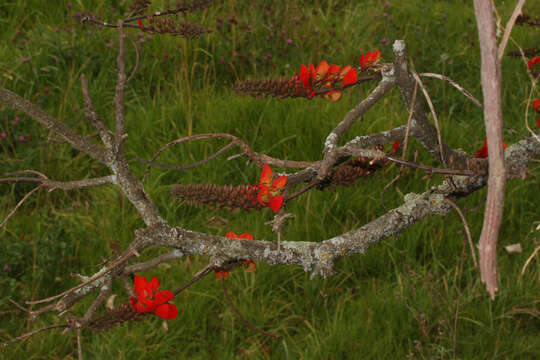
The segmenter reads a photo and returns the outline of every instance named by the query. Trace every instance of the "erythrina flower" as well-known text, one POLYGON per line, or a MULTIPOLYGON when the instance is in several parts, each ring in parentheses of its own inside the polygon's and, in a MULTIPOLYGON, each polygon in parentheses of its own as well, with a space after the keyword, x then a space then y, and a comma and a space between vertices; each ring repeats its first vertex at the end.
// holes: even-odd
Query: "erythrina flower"
POLYGON ((270 207, 273 211, 277 213, 281 207, 283 203, 284 195, 279 195, 286 184, 287 180, 286 176, 281 176, 272 182, 273 174, 272 170, 267 163, 263 168, 260 178, 260 182, 257 186, 259 190, 257 196, 258 201, 262 206, 266 206, 270 207))
POLYGON ((374 52, 369 52, 365 55, 361 55, 360 57, 360 61, 361 69, 364 70, 370 67, 375 64, 379 60, 380 56, 380 51, 378 50, 374 52))
POLYGON ((342 67, 334 64, 330 66, 324 59, 316 68, 312 63, 308 66, 302 64, 299 72, 295 76, 297 83, 296 93, 312 99, 317 93, 314 88, 323 94, 324 98, 330 101, 337 101, 341 96, 341 91, 335 89, 349 85, 354 85, 357 81, 357 71, 349 65, 342 67))
POLYGON ((137 297, 130 297, 130 306, 136 311, 140 313, 148 313, 152 312, 164 319, 174 319, 178 315, 178 311, 175 305, 168 302, 174 298, 174 296, 171 291, 167 290, 162 291, 158 290, 160 284, 157 278, 153 277, 150 281, 143 277, 136 275, 134 281, 134 291, 137 297))
MULTIPOLYGON (((486 137, 483 147, 476 151, 474 156, 477 158, 487 158, 488 156, 488 148, 487 139, 486 137)), ((507 147, 507 143, 505 141, 504 143, 504 149, 508 148, 507 147)))
POLYGON ((540 55, 529 60, 527 64, 529 70, 530 70, 534 67, 533 66, 540 63, 540 55))

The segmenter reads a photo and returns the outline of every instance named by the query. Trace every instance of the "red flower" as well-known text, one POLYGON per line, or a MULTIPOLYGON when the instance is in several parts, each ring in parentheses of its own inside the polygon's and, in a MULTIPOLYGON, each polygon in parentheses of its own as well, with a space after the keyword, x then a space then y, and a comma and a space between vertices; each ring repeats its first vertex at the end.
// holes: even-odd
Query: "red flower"
POLYGON ((146 278, 136 275, 134 281, 134 291, 137 297, 131 297, 130 300, 131 307, 136 311, 140 313, 148 313, 152 312, 164 319, 174 319, 178 315, 178 311, 175 305, 167 303, 175 297, 170 290, 157 290, 160 284, 156 277, 153 277, 150 282, 146 278))
MULTIPOLYGON (((487 139, 486 137, 483 147, 476 151, 474 155, 477 158, 487 158, 488 156, 488 148, 487 139)), ((505 141, 504 143, 504 149, 508 148, 507 147, 507 143, 505 141)))
POLYGON ((138 23, 139 26, 141 30, 144 30, 144 27, 142 22, 141 19, 137 19, 138 23))
POLYGON ((360 61, 361 69, 364 70, 370 67, 375 64, 379 60, 380 56, 380 51, 378 50, 374 52, 369 52, 365 55, 361 55, 360 57, 360 61))
POLYGON ((540 63, 540 55, 529 60, 527 65, 529 70, 532 70, 532 67, 537 64, 540 63))
POLYGON ((299 72, 293 78, 296 82, 296 93, 307 98, 311 99, 319 92, 326 99, 330 101, 337 101, 341 96, 341 91, 335 88, 345 87, 347 85, 354 85, 357 81, 357 71, 349 65, 342 67, 334 64, 330 66, 324 59, 316 68, 312 63, 308 66, 302 64, 299 72), (337 90, 329 90, 333 88, 337 90))
MULTIPOLYGON (((245 239, 253 241, 254 239, 253 235, 249 233, 243 233, 239 235, 238 235, 233 232, 228 232, 225 236, 226 238, 239 239, 245 239)), ((256 265, 253 261, 249 260, 243 260, 243 263, 247 265, 246 271, 251 272, 255 271, 256 267, 256 265)), ((217 270, 215 270, 215 273, 218 278, 225 278, 228 276, 229 272, 217 270)))
POLYGON ((258 202, 263 206, 269 206, 274 212, 278 212, 282 205, 284 196, 283 195, 279 195, 286 184, 287 180, 286 176, 281 176, 272 182, 273 174, 272 170, 268 164, 266 164, 261 172, 260 181, 257 186, 259 190, 257 196, 258 202))

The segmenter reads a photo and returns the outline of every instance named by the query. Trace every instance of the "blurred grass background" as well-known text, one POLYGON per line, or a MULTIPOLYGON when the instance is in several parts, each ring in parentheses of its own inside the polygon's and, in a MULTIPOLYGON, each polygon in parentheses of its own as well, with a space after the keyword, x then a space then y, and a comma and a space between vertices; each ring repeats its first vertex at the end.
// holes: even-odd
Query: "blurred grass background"
MULTIPOLYGON (((228 277, 229 292, 235 304, 248 320, 266 330, 282 334, 280 340, 265 338, 242 325, 225 302, 217 278, 210 275, 174 299, 181 313, 164 328, 157 316, 138 323, 126 323, 102 333, 83 331, 83 350, 86 358, 151 359, 174 358, 205 359, 327 359, 387 358, 534 359, 540 348, 540 263, 535 259, 522 275, 521 268, 538 243, 538 162, 530 165, 530 179, 509 181, 499 251, 500 290, 495 301, 489 301, 464 241, 463 228, 457 213, 428 219, 370 249, 367 254, 340 260, 334 278, 313 280, 300 268, 258 264, 255 274, 237 270, 228 277), (524 252, 509 255, 502 246, 520 242, 524 252)), ((289 76, 297 72, 302 64, 321 62, 358 65, 359 55, 380 48, 383 61, 392 61, 391 42, 404 38, 416 71, 441 73, 452 78, 481 100, 479 52, 472 1, 263 1, 217 0, 211 8, 187 17, 215 31, 196 40, 128 32, 142 49, 140 69, 127 90, 128 158, 149 158, 163 143, 192 134, 224 131, 243 138, 254 150, 284 159, 319 160, 325 136, 358 101, 358 89, 347 90, 340 101, 254 99, 235 95, 230 88, 237 79, 289 76)), ((132 241, 134 229, 144 226, 129 202, 112 185, 88 190, 34 193, 0 231, 0 341, 59 320, 49 313, 31 322, 6 299, 21 301, 50 296, 78 284, 68 273, 93 274, 115 249, 123 249, 132 241)), ((112 23, 128 8, 129 1, 60 1, 56 2, 3 0, 0 9, 0 84, 38 104, 85 136, 94 132, 84 117, 79 78, 82 72, 88 76, 93 103, 104 121, 112 126, 116 51, 115 30, 77 25, 71 17, 76 12, 91 12, 112 23)), ((381 196, 382 189, 397 173, 398 167, 390 167, 358 182, 356 186, 323 192, 312 191, 287 206, 296 217, 284 228, 284 239, 320 241, 356 228, 400 204, 405 193, 422 192, 442 181, 438 176, 422 181, 423 172, 410 171, 381 196)), ((250 232, 258 239, 275 239, 265 222, 273 218, 270 211, 246 213, 192 207, 172 201, 169 190, 173 183, 253 184, 258 181, 259 170, 241 158, 226 162, 226 156, 198 168, 180 173, 154 168, 145 187, 170 224, 214 234, 250 232)), ((2 105, 0 116, 0 172, 35 168, 53 179, 65 181, 107 175, 108 170, 60 142, 31 119, 2 105)), ((484 130, 481 110, 448 85, 432 79, 425 79, 440 120, 443 140, 470 153, 483 145, 484 130)), ((523 59, 505 56, 502 61, 505 124, 523 134, 527 100, 531 85, 523 59)), ((77 357, 75 338, 52 330, 2 349, 1 359, 68 359, 77 357)), ((406 124, 407 112, 396 89, 353 126, 348 138, 406 124)), ((158 268, 141 275, 159 277, 163 288, 172 289, 189 280, 208 260, 203 257, 190 257, 158 268)), ((161 154, 160 163, 189 164, 220 149, 224 141, 184 143, 161 154)), ((486 189, 460 201, 475 239, 479 237, 486 189)), ((0 186, 0 220, 32 187, 31 183, 0 186)), ((512 37, 524 48, 539 47, 539 28, 517 26, 512 37)), ((504 25, 510 16, 514 2, 496 2, 504 25)), ((121 283, 114 283, 117 304, 127 300, 121 283)), ((435 164, 425 151, 413 143, 421 162, 435 164)), ((92 296, 71 309, 80 316, 92 300, 92 296)), ((525 13, 540 14, 540 3, 527 2, 525 13)), ((135 63, 135 50, 128 44, 128 72, 135 63)), ((137 176, 142 176, 144 166, 133 159, 131 163, 137 176)), ((507 130, 504 139, 511 144, 520 138, 507 130)), ((376 84, 362 84, 364 95, 376 84)), ((160 1, 153 1, 155 10, 164 8, 160 1)), ((143 258, 164 250, 152 249, 143 258)), ((518 50, 511 41, 507 51, 518 50)))

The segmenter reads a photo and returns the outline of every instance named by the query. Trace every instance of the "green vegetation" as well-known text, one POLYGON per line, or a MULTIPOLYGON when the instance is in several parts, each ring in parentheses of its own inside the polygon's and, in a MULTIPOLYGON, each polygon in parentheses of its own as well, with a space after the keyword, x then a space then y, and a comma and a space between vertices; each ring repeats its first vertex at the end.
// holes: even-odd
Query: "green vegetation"
MULTIPOLYGON (((263 337, 243 325, 224 300, 218 279, 211 275, 174 298, 181 314, 164 328, 158 317, 120 325, 104 333, 83 331, 83 350, 87 359, 154 359, 177 358, 202 359, 319 359, 398 358, 534 359, 540 347, 540 262, 537 257, 521 275, 521 269, 538 242, 538 163, 533 163, 530 179, 509 181, 499 251, 500 290, 495 301, 489 300, 464 240, 462 223, 455 212, 443 218, 434 216, 375 246, 365 255, 340 260, 336 277, 311 279, 301 268, 258 265, 254 274, 237 270, 226 279, 233 302, 251 323, 283 336, 278 340, 263 337), (502 246, 519 242, 524 249, 522 254, 507 254, 502 246)), ((211 8, 187 17, 215 31, 191 42, 180 37, 129 34, 142 48, 140 67, 127 92, 128 155, 136 175, 141 176, 145 168, 134 157, 149 159, 164 143, 192 134, 224 131, 242 138, 257 151, 281 158, 319 160, 325 136, 358 100, 357 89, 346 90, 337 104, 320 99, 256 99, 238 96, 230 90, 235 80, 295 74, 303 63, 358 64, 359 55, 380 48, 384 61, 392 61, 391 43, 398 38, 406 40, 416 71, 446 74, 481 99, 478 40, 471 1, 390 1, 390 7, 379 1, 265 1, 217 0, 211 8)), ((69 273, 93 274, 101 262, 131 242, 134 230, 144 225, 129 202, 112 185, 88 190, 35 192, 0 231, 0 342, 24 332, 60 321, 50 313, 31 322, 8 301, 8 297, 20 302, 52 296, 78 283, 69 273)), ((91 11, 112 23, 127 7, 128 1, 77 0, 69 7, 63 2, 3 0, 0 9, 0 84, 36 103, 86 136, 94 132, 84 117, 79 78, 82 72, 88 77, 94 105, 105 122, 112 125, 116 47, 114 30, 77 25, 70 16, 76 11, 91 11)), ((297 217, 285 227, 284 239, 320 241, 365 224, 400 203, 407 192, 422 192, 442 180, 438 175, 423 181, 423 173, 411 170, 380 197, 384 186, 399 172, 394 165, 359 181, 355 187, 306 194, 287 207, 297 217)), ((271 211, 244 213, 190 207, 170 200, 170 185, 179 183, 255 184, 260 170, 240 157, 228 162, 225 156, 185 173, 153 168, 145 187, 170 224, 215 234, 251 232, 258 239, 275 239, 265 222, 271 219, 271 211)), ((107 175, 107 170, 61 142, 28 117, 1 106, 0 129, 8 137, 0 140, 0 173, 26 169, 38 170, 55 180, 71 180, 107 175)), ((441 123, 442 137, 452 146, 471 153, 482 146, 484 139, 482 112, 451 86, 433 79, 425 79, 441 123)), ((524 116, 531 85, 523 60, 507 56, 503 59, 504 117, 506 125, 525 134, 524 116)), ((0 357, 16 359, 56 359, 77 357, 75 337, 54 329, 3 349, 0 357)), ((348 138, 405 124, 408 114, 396 89, 354 126, 348 138)), ((185 282, 206 265, 205 257, 190 257, 142 274, 159 276, 164 288, 174 288, 185 282)), ((225 143, 217 140, 182 144, 162 153, 158 161, 169 164, 188 164, 216 151, 225 143)), ((474 238, 480 234, 485 189, 459 202, 467 217, 474 238)), ((0 186, 0 219, 4 219, 18 201, 33 187, 32 183, 0 186)), ((512 36, 523 48, 538 46, 539 28, 517 26, 512 36)), ((504 24, 511 14, 513 2, 496 3, 504 24)), ((128 299, 121 282, 115 283, 116 305, 128 299)), ((434 164, 424 150, 413 143, 420 162, 434 164)), ((528 2, 525 12, 540 14, 540 3, 528 2)), ((128 72, 135 64, 135 50, 128 46, 128 72)), ((93 296, 71 309, 80 316, 93 296)), ((505 131, 505 139, 509 144, 520 139, 514 132, 505 131)), ((364 94, 376 84, 362 84, 364 94)), ((512 41, 507 49, 518 49, 512 41)))

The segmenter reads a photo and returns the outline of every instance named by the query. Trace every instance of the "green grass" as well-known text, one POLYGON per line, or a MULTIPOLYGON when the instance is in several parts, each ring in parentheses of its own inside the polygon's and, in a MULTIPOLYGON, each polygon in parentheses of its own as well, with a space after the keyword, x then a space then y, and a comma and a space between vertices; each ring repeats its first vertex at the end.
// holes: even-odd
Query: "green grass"
MULTIPOLYGON (((534 259, 523 275, 520 270, 538 242, 538 163, 534 163, 530 179, 509 181, 498 256, 500 288, 495 301, 489 300, 463 241, 463 227, 456 213, 428 219, 370 249, 367 254, 340 260, 335 277, 312 279, 300 267, 258 265, 255 273, 233 272, 227 281, 232 300, 248 320, 266 330, 282 334, 280 340, 265 338, 242 325, 225 301, 217 278, 210 275, 174 299, 181 313, 164 328, 157 316, 141 322, 126 323, 102 333, 83 330, 83 350, 86 358, 145 359, 178 358, 201 359, 302 359, 413 358, 508 359, 534 359, 540 345, 540 262, 534 259), (522 254, 507 254, 502 246, 518 242, 523 246, 522 254)), ((481 99, 478 40, 471 1, 393 1, 388 9, 379 1, 224 1, 188 17, 217 31, 193 41, 154 35, 143 43, 140 68, 127 92, 128 156, 148 158, 166 142, 192 134, 224 131, 240 137, 257 151, 285 159, 319 160, 325 136, 358 101, 355 90, 348 90, 339 102, 240 98, 230 90, 234 80, 295 74, 303 62, 357 63, 360 54, 379 48, 385 61, 392 61, 391 44, 395 38, 405 39, 416 71, 445 73, 481 99), (239 25, 230 26, 228 18, 235 17, 239 25)), ((31 322, 6 299, 21 301, 49 297, 77 284, 69 273, 93 274, 102 260, 113 256, 113 248, 123 249, 133 240, 133 231, 143 226, 135 210, 118 189, 109 186, 90 190, 36 192, 0 230, 0 342, 23 332, 60 321, 50 313, 31 322)), ((112 126, 115 76, 115 31, 76 26, 70 16, 76 11, 92 11, 112 22, 118 17, 110 8, 126 8, 123 1, 73 1, 72 10, 63 4, 8 0, 0 5, 0 84, 32 101, 85 136, 94 132, 84 117, 79 78, 82 72, 88 77, 94 106, 107 124, 112 126)), ((411 170, 380 197, 383 188, 399 170, 394 166, 359 181, 355 187, 309 193, 287 206, 296 217, 283 230, 286 241, 320 241, 365 224, 401 202, 403 193, 422 192, 441 181, 440 177, 422 181, 422 173, 411 170)), ((271 219, 271 212, 243 213, 195 208, 171 201, 169 190, 173 183, 255 184, 259 170, 241 158, 226 162, 225 156, 196 169, 179 173, 154 168, 145 187, 165 218, 175 226, 222 235, 228 231, 253 233, 259 239, 275 239, 265 222, 271 219), (225 219, 227 223, 209 222, 214 215, 225 219)), ((109 171, 66 145, 47 140, 48 132, 24 115, 0 107, 0 130, 9 136, 0 142, 1 172, 34 168, 59 181, 106 175, 109 171), (15 141, 20 135, 32 138, 25 142, 15 141)), ((473 152, 484 143, 482 112, 452 87, 432 79, 425 79, 439 116, 443 138, 454 147, 473 152)), ((524 117, 530 82, 522 60, 505 56, 502 62, 505 124, 525 134, 524 117)), ((76 358, 75 337, 54 330, 6 347, 0 358, 33 359, 76 358)), ((354 126, 347 138, 405 124, 408 115, 396 89, 354 126)), ((165 289, 178 287, 208 263, 206 257, 192 257, 146 272, 144 276, 158 275, 165 289)), ((186 165, 218 150, 225 142, 217 140, 179 145, 160 155, 159 162, 186 165)), ((474 239, 480 235, 485 189, 459 202, 467 217, 474 239)), ((32 188, 31 184, 0 186, 0 220, 32 188)), ((523 48, 538 46, 539 28, 516 27, 512 35, 523 48)), ((507 2, 497 9, 506 23, 515 2, 507 2)), ((414 142, 411 148, 419 150, 419 161, 433 165, 433 160, 414 142)), ((127 299, 121 283, 114 283, 117 304, 127 299)), ((81 316, 92 300, 93 295, 71 309, 81 316)), ((538 15, 540 6, 528 2, 525 12, 538 15)), ((132 160, 135 175, 142 176, 145 166, 132 160)), ((128 70, 134 65, 135 52, 128 46, 128 70)), ((510 144, 520 138, 507 131, 504 139, 510 144)), ((162 251, 152 248, 142 258, 162 251)), ((364 93, 375 85, 365 84, 364 93)), ((511 41, 508 50, 517 50, 511 41)), ((138 41, 137 31, 130 33, 138 41)))

